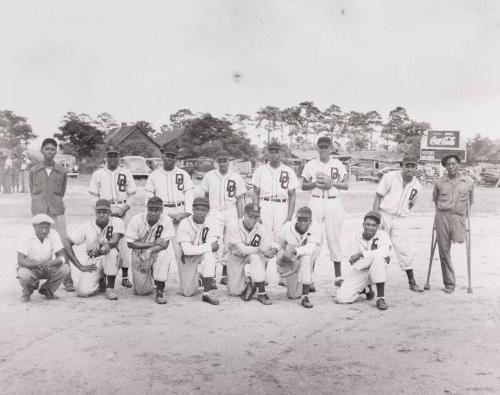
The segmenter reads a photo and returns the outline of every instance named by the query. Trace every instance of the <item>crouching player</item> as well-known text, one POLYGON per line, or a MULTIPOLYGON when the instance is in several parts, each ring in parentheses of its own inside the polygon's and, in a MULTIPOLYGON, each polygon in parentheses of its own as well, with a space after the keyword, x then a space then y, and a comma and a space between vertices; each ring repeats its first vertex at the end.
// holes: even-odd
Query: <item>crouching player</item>
POLYGON ((119 254, 117 247, 125 232, 124 222, 120 218, 111 216, 111 209, 110 202, 105 199, 101 199, 96 202, 95 209, 95 219, 84 224, 75 231, 69 233, 69 245, 66 252, 70 260, 82 273, 77 284, 76 291, 78 296, 83 297, 88 297, 93 295, 100 289, 105 288, 107 298, 110 300, 115 300, 119 298, 114 289, 116 276, 118 274, 120 265, 119 254), (73 245, 80 245, 84 243, 88 258, 86 265, 81 264, 74 253, 73 245))
POLYGON ((173 254, 167 251, 171 240, 174 239, 175 235, 172 219, 167 215, 163 213, 163 201, 158 197, 152 197, 147 202, 147 212, 142 214, 138 214, 132 217, 125 234, 128 246, 132 249, 132 256, 131 263, 133 283, 133 290, 136 295, 145 295, 150 294, 153 290, 153 285, 152 281, 154 280, 156 285, 156 294, 155 301, 159 304, 167 304, 167 299, 163 294, 168 276, 169 267, 173 254))
POLYGON ((359 295, 365 294, 368 300, 373 299, 374 295, 371 289, 371 284, 376 283, 377 297, 376 305, 379 310, 386 310, 388 307, 384 299, 384 288, 387 276, 387 266, 390 247, 390 240, 388 234, 379 229, 381 218, 377 212, 372 211, 365 214, 363 225, 363 232, 356 234, 349 246, 349 252, 350 256, 349 261, 352 266, 352 270, 350 274, 341 285, 337 292, 336 299, 337 303, 350 303, 355 302, 359 295))
POLYGON ((209 212, 209 200, 203 197, 196 197, 193 203, 193 215, 182 220, 179 225, 177 233, 177 242, 179 243, 181 252, 181 258, 178 262, 178 269, 180 280, 180 285, 181 291, 184 296, 192 296, 196 293, 198 286, 198 268, 199 264, 202 278, 202 284, 204 289, 202 301, 215 305, 220 304, 217 299, 210 295, 214 273, 216 268, 216 256, 213 254, 219 250, 219 245, 217 241, 219 233, 217 224, 207 216, 209 212))
POLYGON ((314 307, 309 298, 310 285, 312 281, 312 274, 313 266, 317 253, 321 244, 321 228, 319 224, 312 221, 312 212, 310 208, 306 207, 302 207, 297 212, 295 222, 288 222, 283 225, 278 235, 278 242, 280 245, 280 250, 277 261, 279 276, 286 279, 287 293, 289 298, 296 299, 302 295, 301 304, 308 309, 314 307))
POLYGON ((241 296, 243 300, 248 301, 253 297, 254 293, 258 290, 258 300, 265 305, 270 305, 273 303, 265 291, 266 267, 267 259, 272 259, 276 254, 278 250, 278 245, 271 242, 271 237, 265 230, 259 221, 260 217, 260 207, 249 202, 244 208, 244 212, 243 219, 235 220, 228 225, 225 235, 225 243, 229 251, 227 265, 227 288, 231 296, 241 296), (249 277, 245 274, 246 268, 249 272, 249 277))

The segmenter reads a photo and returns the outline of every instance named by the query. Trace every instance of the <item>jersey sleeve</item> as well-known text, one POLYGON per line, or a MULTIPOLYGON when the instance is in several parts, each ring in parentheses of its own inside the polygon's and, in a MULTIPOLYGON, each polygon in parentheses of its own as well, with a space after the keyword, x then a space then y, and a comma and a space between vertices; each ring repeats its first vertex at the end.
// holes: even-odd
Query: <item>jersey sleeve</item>
POLYGON ((188 221, 189 221, 189 218, 184 218, 179 224, 177 231, 177 242, 180 244, 184 242, 191 243, 192 243, 192 241, 189 232, 190 225, 188 221))
POLYGON ((124 222, 122 219, 115 217, 113 217, 113 233, 115 233, 123 235, 125 234, 125 227, 124 222))
POLYGON ((255 170, 254 175, 253 173, 251 184, 255 187, 260 189, 260 181, 261 177, 260 175, 261 171, 261 167, 259 167, 259 168, 255 170))
POLYGON ((381 196, 385 196, 388 192, 389 190, 391 173, 389 172, 384 175, 378 185, 376 189, 376 193, 381 196))
POLYGON ((96 171, 92 174, 91 179, 88 187, 88 191, 93 197, 98 198, 99 196, 99 174, 98 176, 99 171, 96 171))
POLYGON ((288 190, 297 189, 299 185, 299 182, 297 176, 295 172, 292 168, 289 168, 289 185, 288 190))
POLYGON ((146 204, 148 199, 154 196, 155 186, 155 182, 154 180, 156 171, 151 172, 148 177, 144 188, 146 199, 146 204))
POLYGON ((85 230, 86 224, 83 224, 74 229, 72 230, 74 231, 69 232, 69 237, 70 241, 76 245, 80 245, 84 242, 85 242, 86 237, 85 236, 85 230))
POLYGON ((163 215, 162 223, 164 227, 165 231, 164 236, 163 238, 168 239, 174 239, 175 237, 175 231, 173 223, 171 218, 167 215, 163 215))
POLYGON ((209 175, 209 172, 207 172, 204 176, 202 180, 201 187, 202 188, 204 192, 209 193, 209 183, 208 179, 209 175))
POLYGON ((239 197, 245 194, 246 194, 247 190, 245 183, 243 179, 240 175, 238 175, 234 178, 236 178, 236 196, 239 197))
POLYGON ((126 172, 127 180, 127 187, 126 192, 128 197, 130 197, 135 194, 138 190, 137 186, 133 177, 132 173, 127 169, 127 174, 126 172))
POLYGON ((312 168, 311 170, 312 164, 311 166, 311 161, 310 161, 306 163, 302 171, 301 177, 309 182, 313 179, 312 168))
POLYGON ((140 218, 140 214, 137 216, 133 216, 126 229, 125 233, 125 237, 126 241, 130 242, 134 242, 140 238, 139 227, 140 218))
POLYGON ((59 251, 61 251, 64 247, 61 238, 57 231, 55 229, 51 229, 49 235, 52 245, 53 254, 59 251))
POLYGON ((184 175, 184 190, 185 192, 193 189, 194 187, 191 177, 186 171, 182 170, 182 171, 184 175))

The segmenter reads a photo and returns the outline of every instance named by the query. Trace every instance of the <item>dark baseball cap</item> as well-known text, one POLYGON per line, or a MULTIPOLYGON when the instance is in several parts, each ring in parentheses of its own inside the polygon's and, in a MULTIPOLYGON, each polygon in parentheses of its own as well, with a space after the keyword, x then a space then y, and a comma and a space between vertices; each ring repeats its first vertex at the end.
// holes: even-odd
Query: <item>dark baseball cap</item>
POLYGON ((43 148, 45 145, 50 144, 54 145, 57 149, 57 145, 58 147, 56 140, 52 138, 47 138, 43 140, 42 143, 41 147, 43 148))
POLYGON ((163 208, 163 203, 162 199, 156 196, 154 196, 149 199, 147 203, 147 207, 159 207, 163 208))
POLYGON ((106 148, 106 154, 111 153, 116 153, 120 154, 121 153, 119 148, 116 146, 112 145, 108 145, 106 148))
POLYGON ((448 159, 453 158, 455 158, 459 164, 460 162, 461 164, 461 158, 456 153, 453 153, 446 155, 441 159, 441 163, 443 167, 446 167, 446 162, 447 164, 448 159))
POLYGON ((252 203, 247 203, 244 208, 244 212, 251 215, 260 215, 260 206, 256 205, 255 205, 252 203))
POLYGON ((317 146, 319 146, 321 144, 325 144, 332 145, 332 141, 331 141, 330 137, 326 136, 322 136, 318 138, 317 142, 317 146))
POLYGON ((281 151, 281 146, 278 142, 274 141, 273 141, 268 145, 267 149, 270 150, 277 150, 281 151))
POLYGON ((215 158, 218 159, 226 158, 229 159, 230 157, 229 153, 225 150, 220 150, 215 153, 215 158))
POLYGON ((208 209, 210 206, 209 201, 207 198, 203 197, 196 197, 193 202, 193 207, 199 205, 203 205, 207 207, 208 209))
POLYGON ((171 154, 177 156, 178 152, 177 147, 173 145, 171 145, 165 144, 162 148, 162 152, 164 155, 167 154, 171 154))
POLYGON ((380 224, 381 220, 381 217, 379 213, 375 211, 369 211, 366 215, 365 213, 364 220, 368 219, 373 219, 378 223, 376 224, 380 224))
POLYGON ((414 154, 410 154, 409 153, 405 154, 402 160, 402 163, 412 163, 416 165, 418 164, 418 159, 414 154))
POLYGON ((299 208, 296 215, 297 218, 312 218, 312 210, 308 207, 304 207, 306 206, 299 208))
POLYGON ((108 200, 104 199, 100 199, 96 201, 95 209, 110 209, 110 204, 108 200))

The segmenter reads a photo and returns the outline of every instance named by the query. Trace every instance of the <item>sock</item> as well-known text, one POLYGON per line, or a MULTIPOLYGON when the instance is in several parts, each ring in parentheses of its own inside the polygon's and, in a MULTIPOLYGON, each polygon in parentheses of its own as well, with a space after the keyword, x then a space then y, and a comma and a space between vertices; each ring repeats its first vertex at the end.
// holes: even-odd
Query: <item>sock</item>
POLYGON ((163 292, 165 287, 165 282, 163 281, 157 281, 155 280, 156 287, 156 291, 159 292, 163 292))
POLYGON ((115 285, 115 282, 116 276, 112 276, 108 275, 107 277, 106 275, 107 281, 107 288, 109 288, 113 289, 115 285))
POLYGON ((222 274, 222 276, 227 276, 227 266, 225 265, 223 265, 222 274))
POLYGON ((305 297, 303 296, 308 296, 309 292, 309 289, 310 285, 308 284, 303 284, 302 289, 302 296, 305 297))
POLYGON ((334 261, 334 265, 335 277, 341 277, 341 262, 337 261, 334 261))
POLYGON ((204 294, 209 292, 211 289, 213 279, 210 277, 203 277, 202 279, 202 283, 204 290, 204 294))
POLYGON ((377 297, 379 298, 383 298, 384 296, 384 289, 385 283, 376 283, 377 293, 377 297))
POLYGON ((263 282, 257 282, 255 283, 258 289, 259 294, 264 294, 266 293, 265 288, 265 283, 263 282))
POLYGON ((128 279, 128 268, 122 268, 122 278, 123 278, 127 277, 128 279))
POLYGON ((410 282, 414 281, 414 278, 413 269, 408 269, 407 271, 406 269, 407 278, 408 276, 408 281, 410 282))

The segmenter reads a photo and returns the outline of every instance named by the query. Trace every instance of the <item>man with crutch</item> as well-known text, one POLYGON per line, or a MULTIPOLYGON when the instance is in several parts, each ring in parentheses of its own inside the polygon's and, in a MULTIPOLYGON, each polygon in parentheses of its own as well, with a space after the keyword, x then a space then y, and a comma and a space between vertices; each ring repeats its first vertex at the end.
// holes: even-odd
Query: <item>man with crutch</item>
MULTIPOLYGON (((435 232, 435 241, 433 236, 433 241, 431 245, 431 264, 436 242, 437 243, 441 264, 444 287, 443 291, 448 294, 453 293, 456 284, 454 271, 451 259, 451 243, 461 243, 466 242, 469 283, 468 293, 472 292, 470 281, 470 207, 473 201, 473 182, 470 177, 460 175, 458 166, 461 161, 460 157, 456 154, 452 153, 442 158, 441 163, 447 170, 447 174, 435 181, 433 192, 433 200, 436 207, 436 211, 434 224, 435 232)), ((427 282, 425 289, 429 289, 430 266, 427 282)))

